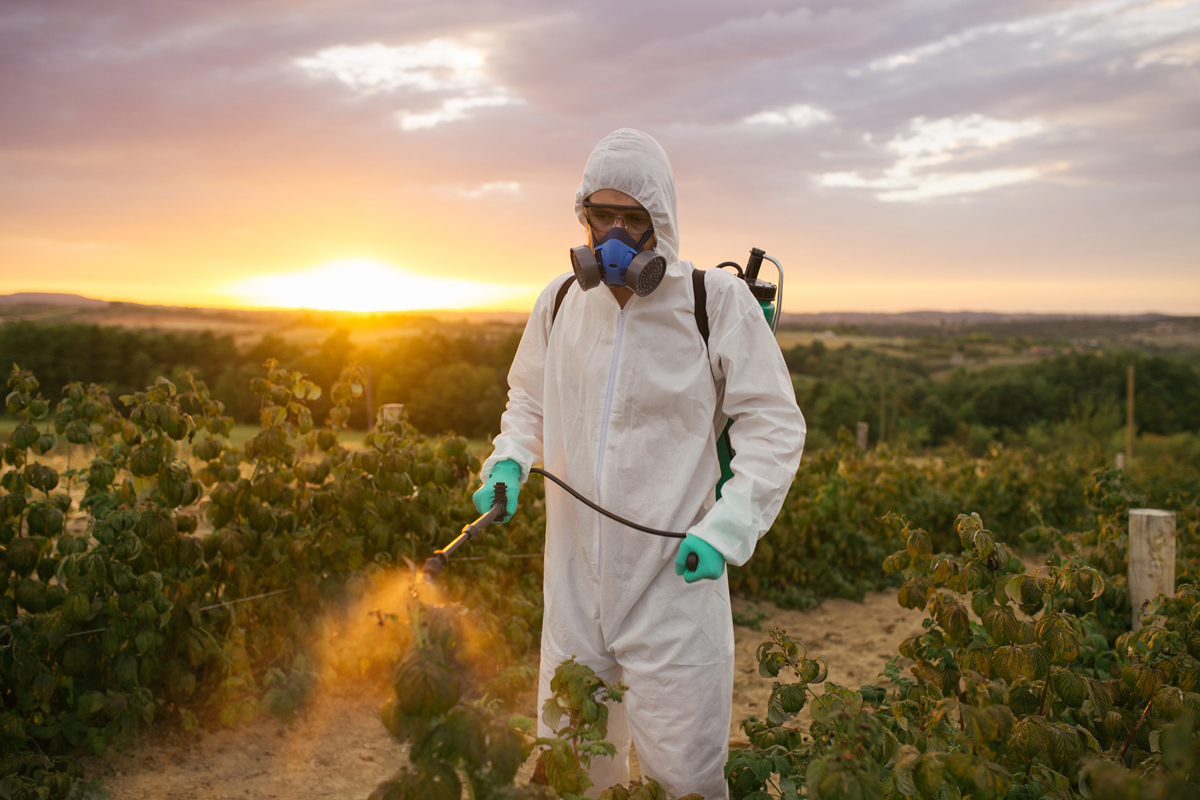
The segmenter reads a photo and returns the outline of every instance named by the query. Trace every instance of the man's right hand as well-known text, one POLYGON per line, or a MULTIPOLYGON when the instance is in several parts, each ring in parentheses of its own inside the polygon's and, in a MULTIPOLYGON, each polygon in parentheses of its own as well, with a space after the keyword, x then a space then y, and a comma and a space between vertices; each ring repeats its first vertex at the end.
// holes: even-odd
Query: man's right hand
POLYGON ((521 468, 516 461, 509 459, 495 464, 488 475, 484 480, 484 485, 473 494, 473 501, 480 514, 485 514, 490 511, 494 503, 495 487, 497 483, 504 483, 506 487, 506 495, 507 499, 505 515, 495 521, 499 523, 505 523, 510 519, 517 509, 519 491, 521 482, 521 468))

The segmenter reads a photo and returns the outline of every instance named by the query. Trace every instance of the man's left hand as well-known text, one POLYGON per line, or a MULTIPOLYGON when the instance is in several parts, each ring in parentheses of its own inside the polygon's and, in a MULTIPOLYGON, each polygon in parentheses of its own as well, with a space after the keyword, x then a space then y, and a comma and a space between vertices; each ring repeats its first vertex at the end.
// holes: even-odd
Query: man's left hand
POLYGON ((717 579, 724 573, 726 563, 722 554, 704 540, 692 534, 688 534, 683 540, 680 545, 675 564, 676 575, 683 575, 687 584, 703 579, 717 579), (686 565, 688 556, 694 552, 698 558, 698 563, 695 570, 688 571, 686 565))

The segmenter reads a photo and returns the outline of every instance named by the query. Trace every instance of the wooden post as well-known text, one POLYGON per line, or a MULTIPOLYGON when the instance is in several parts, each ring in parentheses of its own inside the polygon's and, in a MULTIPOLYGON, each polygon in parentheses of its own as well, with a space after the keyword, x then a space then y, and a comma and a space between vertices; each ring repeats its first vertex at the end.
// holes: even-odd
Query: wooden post
POLYGON ((1127 381, 1127 419, 1126 442, 1125 459, 1126 463, 1132 465, 1133 453, 1134 429, 1134 365, 1128 366, 1127 381))
POLYGON ((1115 454, 1115 468, 1119 470, 1124 471, 1125 467, 1125 455, 1122 451, 1115 454))
POLYGON ((1140 627, 1144 604, 1159 594, 1173 595, 1175 590, 1176 521, 1174 512, 1154 509, 1131 509, 1129 513, 1128 566, 1129 595, 1132 607, 1132 621, 1134 631, 1140 627))
POLYGON ((379 407, 378 414, 380 423, 387 425, 393 424, 400 421, 405 408, 404 404, 398 403, 387 403, 379 407))
POLYGON ((869 428, 869 422, 857 422, 856 443, 859 449, 864 451, 867 449, 869 428))

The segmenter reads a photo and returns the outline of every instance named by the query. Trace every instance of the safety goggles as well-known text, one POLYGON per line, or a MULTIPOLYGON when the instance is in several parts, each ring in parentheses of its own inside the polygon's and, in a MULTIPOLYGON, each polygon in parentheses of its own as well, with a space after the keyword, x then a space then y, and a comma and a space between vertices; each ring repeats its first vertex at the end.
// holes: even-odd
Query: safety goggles
POLYGON ((597 233, 603 234, 612 228, 620 218, 623 227, 630 234, 637 237, 652 229, 652 220, 649 212, 640 206, 596 204, 585 200, 583 204, 589 226, 597 233))

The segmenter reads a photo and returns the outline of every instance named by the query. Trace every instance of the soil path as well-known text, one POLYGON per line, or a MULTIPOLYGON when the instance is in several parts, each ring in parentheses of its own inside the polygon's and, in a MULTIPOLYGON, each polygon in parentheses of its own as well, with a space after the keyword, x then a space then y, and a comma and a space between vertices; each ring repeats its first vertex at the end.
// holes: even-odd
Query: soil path
MULTIPOLYGON (((407 760, 405 750, 388 737, 378 718, 385 697, 326 694, 289 728, 266 716, 246 728, 186 734, 166 726, 155 726, 132 750, 85 761, 88 776, 102 778, 112 800, 232 800, 244 798, 287 798, 291 800, 324 800, 328 798, 363 798, 407 760)), ((751 603, 735 598, 734 609, 752 618, 762 611, 761 632, 736 626, 736 664, 731 745, 735 747, 748 743, 738 724, 749 715, 765 716, 772 680, 759 676, 754 653, 770 628, 780 628, 806 645, 810 657, 823 656, 830 662, 828 681, 856 689, 863 684, 884 682, 877 674, 904 638, 920 632, 923 614, 898 607, 894 590, 869 594, 863 603, 829 599, 817 608, 804 611, 782 610, 769 603, 751 603)), ((535 717, 535 699, 530 695, 517 712, 535 717)), ((797 722, 807 726, 807 708, 797 722)), ((530 775, 532 765, 526 765, 521 776, 530 775)))

